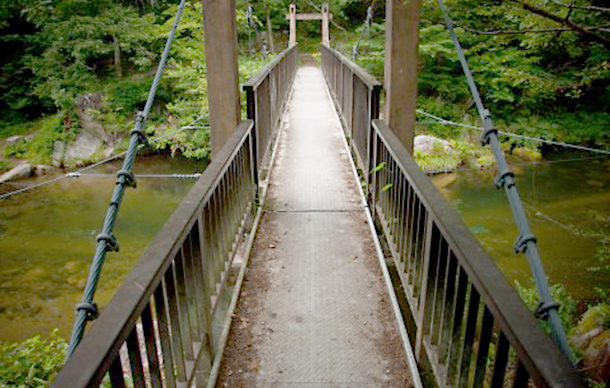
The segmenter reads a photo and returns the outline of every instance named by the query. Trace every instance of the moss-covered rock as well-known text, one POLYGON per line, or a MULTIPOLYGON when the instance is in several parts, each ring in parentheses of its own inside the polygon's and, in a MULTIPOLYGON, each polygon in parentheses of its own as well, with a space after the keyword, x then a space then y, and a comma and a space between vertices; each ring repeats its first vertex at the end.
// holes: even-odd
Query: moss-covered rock
POLYGON ((531 162, 538 161, 542 161, 543 159, 542 154, 539 150, 523 147, 516 147, 512 152, 512 154, 526 161, 533 161, 531 162))
POLYGON ((588 309, 583 315, 573 331, 570 340, 573 346, 583 351, 587 349, 592 340, 602 333, 610 323, 610 306, 606 304, 599 304, 588 309))

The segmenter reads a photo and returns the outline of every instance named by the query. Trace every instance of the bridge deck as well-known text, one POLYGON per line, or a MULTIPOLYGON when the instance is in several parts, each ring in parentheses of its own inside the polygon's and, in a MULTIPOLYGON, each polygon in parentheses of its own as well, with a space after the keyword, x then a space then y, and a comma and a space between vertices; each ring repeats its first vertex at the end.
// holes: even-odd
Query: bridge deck
POLYGON ((298 72, 270 178, 265 209, 237 307, 219 375, 217 387, 404 387, 409 385, 410 377, 376 254, 356 180, 351 172, 349 156, 343 141, 339 120, 332 106, 321 71, 314 67, 302 67, 298 72))

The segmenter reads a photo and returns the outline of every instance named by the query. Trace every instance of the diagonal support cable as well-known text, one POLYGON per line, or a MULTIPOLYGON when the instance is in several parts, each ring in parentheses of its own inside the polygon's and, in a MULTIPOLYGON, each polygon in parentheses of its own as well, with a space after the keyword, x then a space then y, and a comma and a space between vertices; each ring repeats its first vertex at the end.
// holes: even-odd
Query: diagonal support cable
POLYGON ((455 47, 484 128, 482 138, 483 144, 490 144, 498 165, 499 174, 496 178, 496 183, 499 188, 504 188, 509 201, 512 212, 520 234, 515 243, 515 252, 525 252, 538 290, 541 302, 535 315, 549 320, 551 328, 551 336, 567 358, 574 362, 574 358, 558 313, 559 306, 555 302, 551 295, 546 275, 539 256, 535 237, 531 232, 528 220, 515 182, 514 175, 510 170, 500 146, 498 138, 498 132, 494 127, 489 110, 485 109, 459 40, 454 30, 452 21, 443 0, 437 0, 444 18, 445 23, 453 41, 455 47))
POLYGON ((66 359, 72 355, 83 336, 87 321, 95 319, 98 314, 98 309, 93 300, 101 272, 102 266, 108 251, 118 251, 119 245, 112 233, 125 188, 126 187, 136 187, 136 181, 131 171, 137 153, 138 147, 146 138, 143 124, 147 117, 152 107, 158 86, 166 64, 179 21, 186 4, 186 0, 181 0, 173 25, 166 42, 162 56, 150 89, 144 109, 137 116, 134 128, 130 133, 129 145, 121 169, 117 175, 117 180, 103 224, 101 233, 97 237, 95 252, 89 272, 81 302, 76 307, 76 314, 67 352, 66 359))

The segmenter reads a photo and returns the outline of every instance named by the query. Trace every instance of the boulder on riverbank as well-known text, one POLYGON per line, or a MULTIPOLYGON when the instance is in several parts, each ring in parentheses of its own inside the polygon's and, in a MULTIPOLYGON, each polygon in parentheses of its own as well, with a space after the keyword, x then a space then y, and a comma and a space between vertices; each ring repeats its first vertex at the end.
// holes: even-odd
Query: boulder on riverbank
POLYGON ((55 168, 51 166, 43 165, 36 165, 34 166, 28 162, 24 162, 6 172, 0 176, 0 184, 5 182, 18 180, 19 179, 28 178, 34 176, 42 176, 47 175, 54 172, 55 168))
POLYGON ((431 153, 437 151, 453 151, 453 148, 447 140, 441 139, 433 136, 425 135, 419 135, 414 137, 414 152, 418 152, 431 153))
POLYGON ((574 331, 570 341, 573 345, 582 351, 583 355, 583 365, 589 376, 598 381, 607 381, 610 377, 610 329, 606 329, 610 323, 610 306, 603 303, 592 307, 587 310, 580 320, 574 331))
POLYGON ((422 171, 426 173, 431 174, 450 172, 454 170, 463 162, 457 150, 447 141, 433 136, 425 135, 419 135, 414 137, 414 148, 413 155, 417 161, 422 171))
POLYGON ((25 162, 26 163, 22 163, 10 170, 1 175, 0 176, 0 183, 3 183, 9 181, 30 177, 34 174, 34 170, 33 166, 29 163, 25 162))

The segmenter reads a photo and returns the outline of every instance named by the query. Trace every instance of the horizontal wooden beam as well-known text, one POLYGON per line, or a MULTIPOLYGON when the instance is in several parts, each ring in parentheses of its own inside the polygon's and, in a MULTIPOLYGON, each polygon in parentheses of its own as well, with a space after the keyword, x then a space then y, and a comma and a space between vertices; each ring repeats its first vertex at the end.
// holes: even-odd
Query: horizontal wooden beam
MULTIPOLYGON (((323 14, 321 13, 300 13, 296 14, 296 20, 323 20, 323 14)), ((286 20, 290 20, 290 14, 286 14, 286 20)), ((330 15, 330 20, 332 20, 332 14, 328 14, 330 15)))

